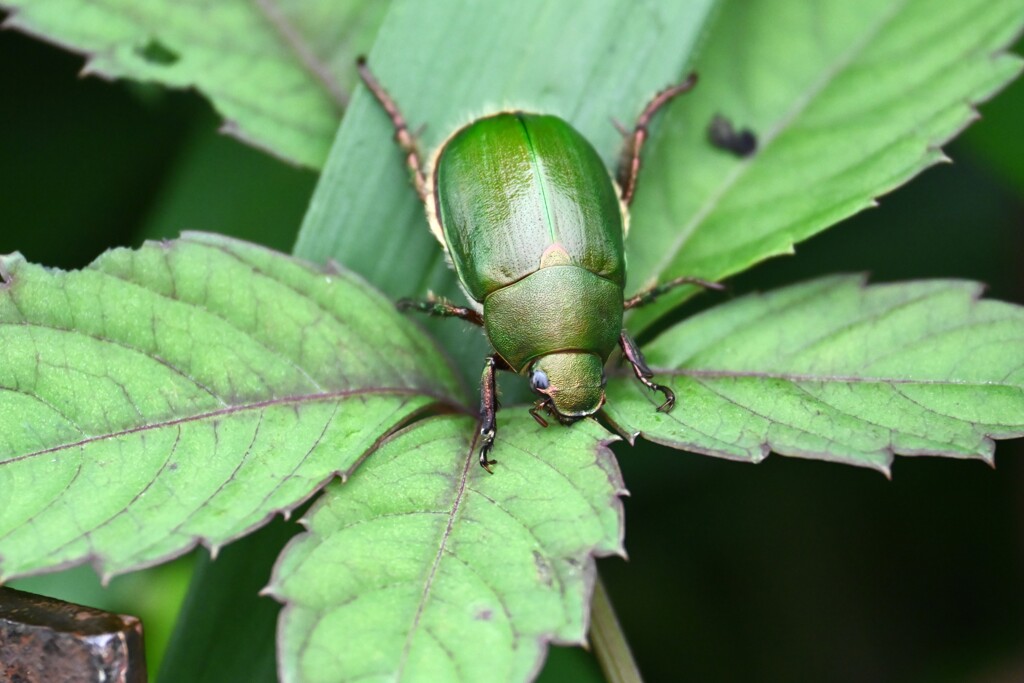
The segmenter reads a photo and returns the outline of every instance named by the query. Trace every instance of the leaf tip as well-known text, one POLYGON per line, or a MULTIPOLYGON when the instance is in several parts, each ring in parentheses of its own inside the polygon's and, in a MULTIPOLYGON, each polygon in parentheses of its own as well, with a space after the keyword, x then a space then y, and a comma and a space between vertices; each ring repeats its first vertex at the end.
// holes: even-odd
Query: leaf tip
POLYGON ((626 441, 631 446, 635 446, 636 439, 642 434, 639 430, 630 429, 625 427, 616 421, 608 411, 602 410, 601 414, 614 431, 619 436, 604 441, 601 445, 606 448, 611 443, 619 438, 626 441))
POLYGON ((77 76, 81 79, 87 78, 91 76, 96 77, 109 82, 114 80, 111 76, 100 68, 94 65, 94 60, 90 58, 85 61, 77 76))
POLYGON ((995 454, 996 443, 990 436, 986 436, 983 441, 982 449, 979 455, 980 459, 988 465, 992 469, 996 469, 995 454))
POLYGON ((21 259, 20 255, 16 252, 13 254, 0 256, 0 289, 7 289, 11 287, 14 281, 14 277, 8 263, 21 259))
POLYGON ((338 275, 344 273, 341 265, 335 258, 330 257, 325 265, 325 272, 330 275, 338 275))

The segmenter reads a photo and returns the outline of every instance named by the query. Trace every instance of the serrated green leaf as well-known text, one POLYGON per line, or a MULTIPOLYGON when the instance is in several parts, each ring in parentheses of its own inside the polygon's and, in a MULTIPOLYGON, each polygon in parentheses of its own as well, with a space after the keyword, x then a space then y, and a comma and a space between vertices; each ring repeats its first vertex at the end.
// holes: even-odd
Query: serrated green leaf
POLYGON ((355 57, 370 46, 389 4, 386 0, 222 0, 213 3, 202 0, 110 0, 98 3, 87 0, 4 0, 1 4, 13 13, 3 25, 37 35, 88 56, 84 71, 110 78, 130 78, 178 88, 194 87, 210 98, 216 109, 226 118, 225 129, 235 136, 279 156, 307 166, 319 167, 325 158, 355 77, 352 67, 355 57))
POLYGON ((161 561, 202 542, 214 549, 306 499, 335 473, 348 473, 380 438, 416 412, 438 402, 452 405, 459 390, 449 366, 425 336, 355 275, 324 272, 261 247, 216 236, 193 233, 180 240, 109 252, 81 272, 47 271, 16 256, 0 258, 0 347, 5 351, 0 378, 0 572, 3 578, 89 561, 105 576, 161 561))
POLYGON ((757 463, 772 451, 783 455, 830 460, 888 471, 894 455, 937 455, 993 461, 994 439, 1024 436, 1024 307, 979 298, 980 286, 969 282, 931 281, 865 287, 858 277, 833 277, 739 299, 688 319, 656 339, 645 353, 659 380, 675 390, 678 402, 671 414, 654 412, 661 395, 653 395, 633 380, 621 377, 609 382, 607 414, 622 432, 686 450, 757 463))
MULTIPOLYGON (((638 289, 681 274, 719 280, 772 256, 791 253, 794 244, 875 203, 874 198, 899 186, 927 167, 945 159, 939 147, 977 117, 972 105, 987 99, 1021 71, 1021 59, 1002 52, 1024 25, 1024 4, 1017 0, 973 0, 951 3, 940 0, 900 0, 781 2, 774 0, 734 0, 726 3, 695 66, 702 77, 697 91, 669 111, 663 126, 653 134, 636 198, 628 247, 630 288, 638 289), (740 128, 750 127, 760 139, 757 154, 742 160, 710 146, 706 140, 708 123, 717 112, 727 116, 740 128)), ((640 330, 675 306, 687 292, 679 291, 631 315, 630 328, 640 330)))
POLYGON ((346 485, 330 485, 308 516, 308 533, 293 540, 282 556, 268 591, 287 602, 280 625, 281 671, 285 681, 401 680, 406 681, 522 681, 538 669, 548 642, 583 643, 588 599, 594 577, 593 555, 622 554, 622 480, 607 444, 610 436, 593 421, 543 429, 521 410, 504 417, 494 454, 499 463, 493 477, 478 467, 474 421, 464 417, 438 417, 412 425, 375 452, 346 485))

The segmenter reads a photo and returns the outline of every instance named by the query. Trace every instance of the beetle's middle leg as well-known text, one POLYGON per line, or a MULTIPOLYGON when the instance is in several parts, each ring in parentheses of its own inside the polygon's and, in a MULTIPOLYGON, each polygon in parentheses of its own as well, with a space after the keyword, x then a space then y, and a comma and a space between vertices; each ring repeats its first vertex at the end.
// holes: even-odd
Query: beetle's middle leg
POLYGON ((662 295, 675 288, 682 285, 691 285, 719 291, 725 290, 725 286, 719 283, 688 276, 682 276, 640 292, 624 301, 624 309, 630 309, 646 305, 652 302, 662 295))
POLYGON ((426 201, 426 183, 423 167, 422 159, 416 139, 409 130, 407 123, 400 110, 395 102, 371 72, 364 57, 358 57, 357 62, 357 68, 361 78, 364 83, 385 110, 391 121, 395 131, 394 137, 399 146, 406 155, 406 164, 411 173, 414 187, 421 201, 426 201))
POLYGON ((647 104, 637 120, 632 131, 623 131, 626 138, 623 148, 616 177, 620 186, 621 198, 624 204, 629 206, 634 196, 641 163, 640 156, 642 148, 648 137, 648 127, 655 114, 672 99, 693 89, 697 82, 697 73, 691 72, 683 82, 659 91, 647 104))
POLYGON ((443 317, 455 317, 460 318, 478 326, 483 326, 483 319, 481 314, 474 309, 455 305, 443 298, 431 296, 425 300, 416 300, 405 298, 399 300, 396 304, 397 308, 403 311, 414 310, 434 316, 443 317))
POLYGON ((625 358, 631 365, 638 380, 650 389, 664 394, 666 400, 657 410, 662 413, 671 411, 675 403, 675 395, 673 391, 665 386, 654 383, 650 380, 654 375, 653 371, 648 367, 640 350, 624 328, 620 334, 619 343, 625 358))

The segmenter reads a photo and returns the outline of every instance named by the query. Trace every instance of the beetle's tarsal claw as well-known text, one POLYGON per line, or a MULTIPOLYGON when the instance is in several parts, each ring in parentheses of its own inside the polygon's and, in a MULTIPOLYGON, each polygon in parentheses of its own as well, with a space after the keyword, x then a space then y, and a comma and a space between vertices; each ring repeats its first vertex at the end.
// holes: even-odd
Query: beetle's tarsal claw
POLYGON ((490 445, 486 445, 481 448, 479 456, 479 463, 482 468, 486 470, 489 474, 493 474, 492 465, 497 464, 497 460, 489 459, 488 456, 490 449, 490 445))
POLYGON ((479 453, 479 465, 490 474, 494 474, 491 466, 498 462, 488 458, 490 452, 494 443, 496 432, 493 428, 485 428, 480 431, 482 441, 479 453))
POLYGON ((676 399, 673 391, 664 385, 654 384, 652 388, 663 393, 666 399, 662 405, 657 410, 658 412, 669 413, 674 407, 676 399))

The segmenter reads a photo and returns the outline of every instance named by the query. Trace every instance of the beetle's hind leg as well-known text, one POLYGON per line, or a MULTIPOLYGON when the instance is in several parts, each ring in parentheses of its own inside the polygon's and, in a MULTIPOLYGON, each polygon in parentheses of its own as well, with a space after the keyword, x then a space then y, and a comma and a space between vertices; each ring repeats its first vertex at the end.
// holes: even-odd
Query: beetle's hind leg
POLYGON ((395 102, 375 77, 367 65, 365 57, 360 56, 357 60, 357 69, 362 80, 387 113, 395 130, 394 138, 400 147, 406 155, 406 164, 411 173, 414 187, 421 201, 426 202, 426 183, 421 156, 416 138, 409 130, 408 125, 400 110, 395 102))
POLYGON ((697 82, 697 73, 691 72, 683 82, 659 91, 647 104, 637 120, 632 131, 624 131, 625 141, 620 159, 617 175, 623 203, 629 207, 634 196, 641 163, 640 154, 648 135, 648 127, 655 114, 672 99, 693 89, 697 82))
POLYGON ((675 403, 675 395, 673 391, 665 386, 652 382, 650 378, 654 376, 653 372, 647 365, 641 352, 627 332, 622 329, 619 339, 619 343, 625 358, 631 365, 638 380, 651 390, 661 392, 665 397, 665 401, 657 410, 662 413, 671 411, 675 403))
POLYGON ((483 326, 483 319, 481 314, 472 308, 457 306, 440 297, 431 296, 424 300, 416 300, 405 298, 398 300, 396 304, 398 309, 404 311, 413 310, 439 317, 457 317, 478 326, 483 326))

